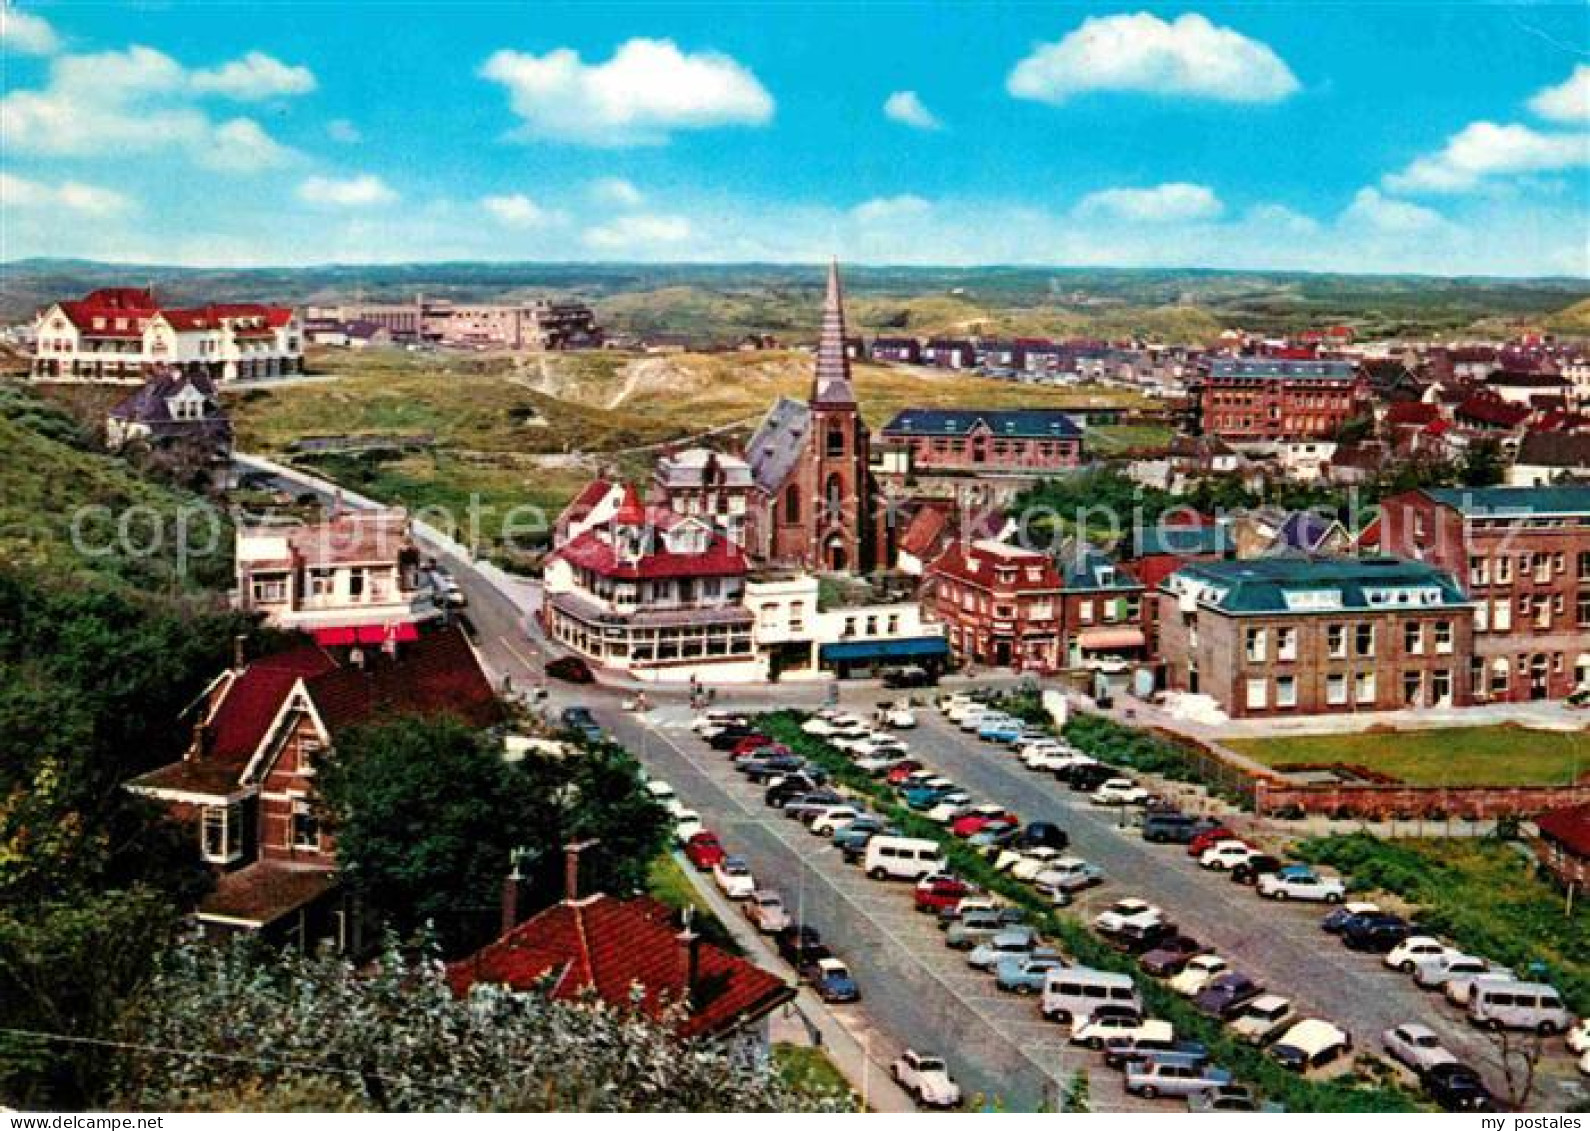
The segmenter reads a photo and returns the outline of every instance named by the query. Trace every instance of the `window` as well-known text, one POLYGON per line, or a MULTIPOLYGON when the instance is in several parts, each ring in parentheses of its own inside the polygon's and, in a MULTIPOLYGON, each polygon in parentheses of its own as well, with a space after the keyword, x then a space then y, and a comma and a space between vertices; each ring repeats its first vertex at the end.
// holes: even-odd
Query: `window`
POLYGON ((1510 667, 1508 661, 1504 658, 1498 658, 1493 663, 1491 671, 1491 689, 1493 696, 1505 695, 1509 689, 1510 681, 1510 667))
POLYGON ((1578 555, 1578 577, 1583 581, 1590 581, 1590 551, 1581 551, 1578 555))
POLYGON ((256 603, 271 604, 284 602, 287 598, 287 583, 284 575, 267 575, 255 577, 252 581, 251 586, 252 599, 256 603))
POLYGON ((1452 672, 1444 669, 1433 672, 1431 678, 1431 692, 1432 706, 1441 707, 1450 706, 1452 701, 1452 672))
POLYGON ((1092 599, 1080 601, 1078 607, 1078 617, 1080 622, 1084 624, 1089 624, 1093 623, 1094 617, 1094 605, 1092 599))
POLYGON ((290 825, 290 847, 311 851, 320 851, 320 822, 309 801, 301 800, 294 802, 290 825))
POLYGON ((1404 624, 1405 652, 1410 655, 1421 655, 1424 650, 1424 639, 1423 624, 1416 622, 1408 622, 1404 624))
POLYGON ((1577 623, 1580 628, 1590 627, 1590 592, 1581 592, 1577 599, 1577 623))
POLYGON ((1440 654, 1451 654, 1454 646, 1453 624, 1449 621, 1437 621, 1434 626, 1435 653, 1440 654))
POLYGON ((1263 678, 1248 679, 1246 685, 1246 707, 1251 710, 1263 710, 1267 704, 1267 680, 1263 678))
POLYGON ((335 574, 333 570, 317 569, 309 572, 309 590, 311 596, 319 597, 330 596, 334 591, 335 574))
POLYGON ((1347 676, 1339 674, 1326 676, 1326 703, 1330 706, 1339 706, 1346 705, 1348 701, 1347 676))
POLYGON ((1291 708, 1297 706, 1297 693, 1296 676, 1279 676, 1276 681, 1276 706, 1282 708, 1291 708))
POLYGON ((348 594, 350 598, 355 599, 363 598, 366 573, 361 569, 354 569, 349 571, 348 580, 348 594))
POLYGON ((1481 587, 1489 585, 1489 563, 1487 558, 1475 556, 1470 558, 1470 586, 1481 587))
POLYGON ((786 523, 798 523, 801 519, 801 500, 798 486, 791 484, 784 493, 784 515, 786 523))
POLYGON ((206 861, 216 863, 229 863, 240 859, 242 854, 241 833, 241 811, 239 806, 203 806, 201 817, 201 854, 206 861))
POLYGON ((846 443, 843 423, 839 420, 834 420, 829 423, 827 431, 827 456, 841 456, 845 454, 846 443))
POLYGON ((1298 652, 1298 629, 1290 627, 1277 628, 1277 661, 1285 662, 1296 661, 1298 652))
POLYGON ((1372 705, 1376 698, 1376 678, 1374 672, 1358 673, 1355 678, 1354 703, 1360 705, 1372 705))
POLYGON ((1266 629, 1260 628, 1251 628, 1246 631, 1246 639, 1245 651, 1247 660, 1254 663, 1263 662, 1267 659, 1267 649, 1268 633, 1266 629))
POLYGON ((1365 658, 1373 657, 1375 653, 1375 627, 1371 624, 1356 624, 1355 629, 1355 655, 1365 658))
POLYGON ((1512 563, 1511 558, 1504 554, 1497 557, 1495 564, 1494 576, 1497 584, 1507 584, 1511 582, 1512 576, 1512 563))
POLYGON ((792 632, 802 631, 804 627, 804 601, 792 601, 789 610, 789 627, 792 632))
POLYGON ((1496 632, 1507 632, 1511 630, 1512 616, 1512 605, 1510 600, 1503 598, 1494 602, 1491 623, 1492 630, 1496 632))

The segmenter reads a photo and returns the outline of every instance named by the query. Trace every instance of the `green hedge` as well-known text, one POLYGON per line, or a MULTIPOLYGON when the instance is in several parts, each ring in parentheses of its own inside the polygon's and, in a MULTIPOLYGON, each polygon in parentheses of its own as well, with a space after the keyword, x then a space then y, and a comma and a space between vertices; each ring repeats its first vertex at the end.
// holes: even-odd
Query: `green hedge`
POLYGON ((1399 1088, 1304 1080, 1283 1069, 1258 1050, 1229 1036, 1224 1027, 1197 1012, 1191 1004, 1160 983, 1142 976, 1133 959, 1110 948, 1075 914, 1059 913, 1025 884, 993 869, 991 863, 942 827, 905 807, 891 786, 858 770, 843 753, 799 729, 806 716, 787 710, 763 716, 758 723, 769 736, 824 767, 838 783, 871 801, 874 809, 897 824, 906 834, 937 841, 956 874, 1028 910, 1032 923, 1075 961, 1094 968, 1124 972, 1136 976, 1148 1011, 1173 1023, 1179 1036, 1205 1042, 1215 1060, 1294 1112, 1402 1112, 1418 1110, 1412 1095, 1399 1088))

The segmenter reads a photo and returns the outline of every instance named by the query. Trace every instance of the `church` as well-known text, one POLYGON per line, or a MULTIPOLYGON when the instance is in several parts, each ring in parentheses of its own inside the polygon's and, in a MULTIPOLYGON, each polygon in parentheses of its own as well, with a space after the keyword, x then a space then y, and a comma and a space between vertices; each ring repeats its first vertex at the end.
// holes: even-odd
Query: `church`
POLYGON ((753 555, 766 565, 796 567, 816 572, 867 573, 890 565, 888 509, 870 469, 871 435, 861 416, 851 379, 842 294, 837 263, 830 265, 810 401, 779 398, 751 438, 745 452, 759 497, 752 549, 753 555))

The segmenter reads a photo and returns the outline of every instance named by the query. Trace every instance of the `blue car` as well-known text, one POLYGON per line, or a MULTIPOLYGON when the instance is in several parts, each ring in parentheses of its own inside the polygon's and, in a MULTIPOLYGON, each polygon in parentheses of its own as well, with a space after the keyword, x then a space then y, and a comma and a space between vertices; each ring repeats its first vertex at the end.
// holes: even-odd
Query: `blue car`
POLYGON ((1013 743, 1024 733, 1024 724, 1019 720, 1006 716, 1004 717, 985 717, 979 726, 977 733, 979 738, 989 741, 1005 743, 1013 743))
POLYGON ((951 786, 923 786, 909 790, 903 795, 908 807, 914 810, 920 810, 929 809, 937 805, 942 798, 956 791, 957 787, 951 786))
POLYGON ((844 963, 838 959, 830 956, 817 959, 803 968, 802 973, 823 1001, 831 1004, 855 1002, 861 998, 859 988, 844 963))
POLYGON ((1008 956, 1000 960, 995 967, 997 987, 1002 991, 1020 994, 1036 994, 1042 991, 1047 974, 1051 970, 1062 968, 1065 964, 1062 958, 1052 950, 1045 948, 1024 956, 1008 956))

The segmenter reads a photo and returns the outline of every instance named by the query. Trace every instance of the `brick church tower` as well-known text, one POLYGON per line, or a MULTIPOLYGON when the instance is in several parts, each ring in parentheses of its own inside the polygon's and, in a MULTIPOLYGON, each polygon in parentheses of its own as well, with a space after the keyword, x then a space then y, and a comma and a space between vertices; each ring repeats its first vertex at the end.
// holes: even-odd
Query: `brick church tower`
POLYGON ((866 573, 887 564, 887 532, 870 469, 870 433, 861 416, 851 381, 842 294, 836 262, 829 269, 811 396, 806 404, 784 399, 775 405, 747 447, 747 459, 768 504, 757 546, 762 560, 820 571, 866 573))

